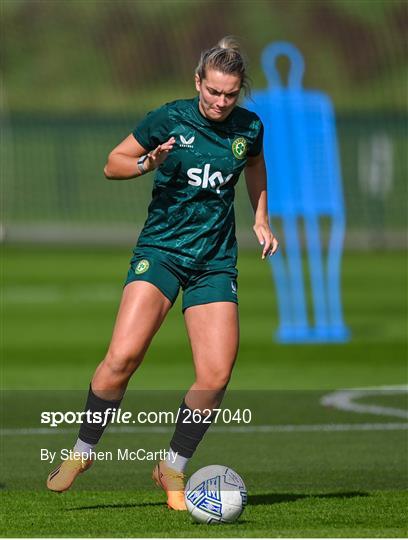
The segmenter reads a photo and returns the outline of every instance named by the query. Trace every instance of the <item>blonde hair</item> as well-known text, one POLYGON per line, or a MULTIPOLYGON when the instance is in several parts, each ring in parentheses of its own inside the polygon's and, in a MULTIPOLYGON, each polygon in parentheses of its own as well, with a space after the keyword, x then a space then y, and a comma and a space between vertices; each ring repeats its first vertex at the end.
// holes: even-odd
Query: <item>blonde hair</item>
POLYGON ((237 40, 234 36, 225 36, 218 42, 216 46, 202 52, 197 66, 195 72, 201 80, 205 78, 207 69, 213 69, 226 74, 235 74, 239 76, 241 80, 241 86, 244 90, 245 95, 250 94, 250 84, 249 79, 246 73, 247 65, 246 59, 237 40))

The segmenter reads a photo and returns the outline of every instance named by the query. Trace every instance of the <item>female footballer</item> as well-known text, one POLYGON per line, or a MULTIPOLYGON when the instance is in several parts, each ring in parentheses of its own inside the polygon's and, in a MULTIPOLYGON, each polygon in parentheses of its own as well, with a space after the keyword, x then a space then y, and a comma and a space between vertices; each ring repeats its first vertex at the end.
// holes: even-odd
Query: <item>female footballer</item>
MULTIPOLYGON (((130 378, 141 363, 149 345, 176 299, 181 287, 183 294, 183 311, 195 368, 195 380, 182 402, 170 448, 176 455, 175 461, 160 461, 154 469, 152 479, 167 492, 167 504, 172 509, 185 511, 184 492, 184 470, 210 424, 197 414, 193 423, 183 422, 190 410, 211 410, 219 406, 231 375, 238 349, 239 333, 237 300, 237 247, 233 206, 235 185, 243 169, 255 218, 254 231, 262 249, 262 259, 277 252, 278 242, 269 228, 267 205, 266 170, 262 151, 263 127, 258 115, 236 105, 241 91, 248 88, 245 63, 237 43, 232 37, 222 39, 216 46, 202 53, 195 75, 196 98, 168 103, 148 114, 128 137, 123 140, 110 154, 104 172, 107 179, 124 180, 142 176, 155 169, 153 196, 146 222, 135 247, 110 345, 104 359, 97 368, 91 382, 85 411, 105 413, 119 407, 130 378)), ((47 485, 50 490, 60 492, 69 489, 76 477, 92 465, 92 460, 73 457, 64 461, 48 476, 47 485)), ((105 426, 84 421, 73 451, 89 455, 101 437, 105 426)))

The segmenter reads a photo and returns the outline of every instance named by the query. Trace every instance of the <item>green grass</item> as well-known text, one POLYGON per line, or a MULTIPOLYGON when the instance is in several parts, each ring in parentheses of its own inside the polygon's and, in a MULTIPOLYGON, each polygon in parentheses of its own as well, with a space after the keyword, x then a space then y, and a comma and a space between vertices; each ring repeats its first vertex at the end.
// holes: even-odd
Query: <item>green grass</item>
POLYGON ((28 536, 37 535, 55 537, 245 537, 402 537, 407 534, 403 526, 405 517, 403 509, 407 499, 402 494, 391 492, 352 493, 348 492, 310 494, 302 492, 255 494, 250 497, 248 507, 239 522, 231 525, 213 526, 191 524, 189 516, 184 513, 170 513, 152 492, 129 490, 120 492, 73 492, 59 497, 50 493, 26 492, 18 497, 7 494, 3 499, 3 508, 11 517, 7 524, 7 536, 28 536))
MULTIPOLYGON (((231 384, 231 388, 310 389, 401 383, 406 377, 407 332, 406 327, 406 255, 402 253, 355 254, 344 257, 343 290, 345 318, 352 332, 352 341, 346 345, 327 345, 287 346, 274 343, 272 337, 278 325, 276 303, 268 264, 259 260, 256 253, 242 252, 240 258, 240 306, 241 338, 240 353, 231 384)), ((52 250, 32 248, 5 248, 3 268, 5 287, 3 292, 4 338, 4 355, 3 386, 7 388, 69 389, 86 388, 97 362, 102 359, 109 341, 130 256, 130 250, 52 250)), ((184 328, 179 299, 155 338, 142 366, 131 381, 131 388, 185 388, 190 382, 193 374, 188 343, 184 328)))
MULTIPOLYGON (((236 469, 244 477, 249 493, 249 506, 236 524, 217 527, 194 525, 186 513, 170 513, 163 504, 163 494, 152 487, 150 476, 152 462, 97 462, 89 472, 79 478, 73 490, 59 496, 45 491, 44 480, 52 465, 39 459, 41 447, 56 451, 72 445, 76 430, 72 425, 66 434, 22 435, 12 431, 2 437, 2 536, 161 537, 274 537, 407 537, 407 435, 403 429, 386 430, 387 424, 406 422, 402 418, 341 411, 320 406, 320 398, 337 388, 406 384, 407 370, 406 293, 406 255, 402 253, 345 254, 343 273, 344 316, 353 336, 350 343, 340 345, 278 345, 271 339, 277 326, 276 304, 268 265, 259 261, 256 253, 242 252, 240 259, 240 291, 241 349, 225 406, 252 408, 255 425, 384 424, 384 429, 333 431, 278 431, 259 433, 229 433, 211 428, 194 458, 189 473, 210 463, 224 463, 236 469)), ((6 429, 38 427, 40 410, 81 410, 85 390, 97 362, 103 357, 110 335, 129 258, 127 251, 4 247, 2 311, 3 318, 2 425, 6 429)), ((131 411, 164 407, 171 410, 193 378, 189 348, 178 301, 154 341, 140 370, 135 374, 123 407, 131 411)), ((118 448, 166 449, 172 430, 170 425, 164 433, 106 433, 99 449, 115 452, 118 448)), ((407 397, 402 394, 363 397, 358 403, 405 409, 407 397)))

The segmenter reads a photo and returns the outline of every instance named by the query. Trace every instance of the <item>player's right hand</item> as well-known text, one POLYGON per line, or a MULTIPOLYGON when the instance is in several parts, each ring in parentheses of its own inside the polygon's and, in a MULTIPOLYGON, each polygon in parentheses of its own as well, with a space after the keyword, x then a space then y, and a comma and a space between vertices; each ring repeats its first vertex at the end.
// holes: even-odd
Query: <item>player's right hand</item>
POLYGON ((157 146, 153 151, 148 153, 147 166, 148 170, 153 170, 157 168, 164 162, 168 155, 168 154, 172 149, 176 139, 172 136, 169 140, 162 144, 157 146))

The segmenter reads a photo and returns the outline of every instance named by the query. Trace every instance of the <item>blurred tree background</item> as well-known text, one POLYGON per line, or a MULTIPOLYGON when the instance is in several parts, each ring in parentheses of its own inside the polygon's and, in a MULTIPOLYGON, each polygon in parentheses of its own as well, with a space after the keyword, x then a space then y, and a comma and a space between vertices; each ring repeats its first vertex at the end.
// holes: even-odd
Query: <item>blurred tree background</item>
MULTIPOLYGON (((127 135, 146 112, 168 101, 194 96, 193 75, 201 50, 215 45, 223 35, 238 35, 250 61, 250 75, 255 89, 266 87, 266 81, 260 65, 260 54, 267 44, 280 40, 292 42, 303 53, 306 67, 303 87, 323 91, 332 98, 336 110, 347 217, 346 247, 375 248, 381 243, 386 248, 406 248, 407 194, 407 52, 408 4, 405 0, 28 0, 1 0, 1 101, 2 143, 0 150, 3 198, 2 237, 9 241, 70 241, 133 242, 138 228, 143 224, 151 194, 151 175, 139 182, 101 183, 103 165, 110 150, 127 135)), ((251 237, 252 214, 241 181, 237 188, 238 237, 242 240, 251 237)), ((289 68, 282 57, 279 66, 284 74, 289 68)))
POLYGON ((330 95, 338 111, 373 110, 403 110, 406 104, 407 3, 403 0, 167 0, 2 0, 2 70, 4 75, 6 108, 11 111, 25 111, 69 113, 95 112, 100 113, 131 111, 143 113, 147 107, 154 107, 163 102, 193 94, 192 75, 201 50, 215 44, 223 35, 232 34, 239 36, 251 62, 251 75, 256 89, 266 85, 258 59, 265 45, 272 41, 285 40, 294 43, 302 52, 306 60, 305 86, 322 90, 330 95))

